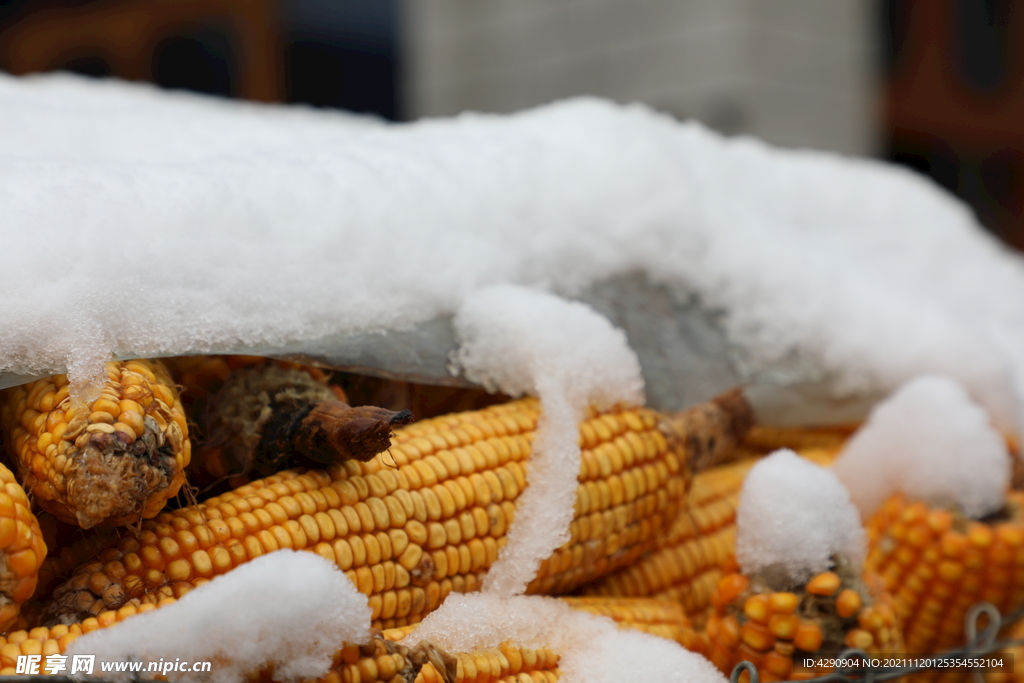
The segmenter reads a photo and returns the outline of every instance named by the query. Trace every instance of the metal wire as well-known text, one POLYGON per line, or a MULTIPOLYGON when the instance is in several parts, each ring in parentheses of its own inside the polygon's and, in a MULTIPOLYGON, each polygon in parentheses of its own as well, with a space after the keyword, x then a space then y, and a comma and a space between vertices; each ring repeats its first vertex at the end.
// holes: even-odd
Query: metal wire
MULTIPOLYGON (((982 602, 971 607, 965 616, 965 628, 966 642, 962 648, 941 653, 921 655, 921 659, 944 660, 968 657, 989 653, 1024 644, 1024 639, 996 641, 997 635, 1005 626, 1024 618, 1024 604, 1003 618, 992 603, 982 602), (979 630, 981 617, 986 617, 986 624, 979 630)), ((838 668, 831 673, 816 678, 806 679, 801 683, 880 683, 930 669, 947 670, 951 667, 925 666, 885 667, 871 667, 855 666, 850 668, 838 668)), ((739 677, 745 670, 750 675, 749 683, 760 683, 756 668, 751 662, 745 661, 737 664, 730 675, 730 683, 739 683, 739 677)), ((840 652, 835 658, 862 661, 872 659, 862 650, 851 648, 840 652)), ((983 683, 982 671, 972 670, 972 676, 976 683, 983 683)), ((0 676, 0 683, 4 682, 0 676)))

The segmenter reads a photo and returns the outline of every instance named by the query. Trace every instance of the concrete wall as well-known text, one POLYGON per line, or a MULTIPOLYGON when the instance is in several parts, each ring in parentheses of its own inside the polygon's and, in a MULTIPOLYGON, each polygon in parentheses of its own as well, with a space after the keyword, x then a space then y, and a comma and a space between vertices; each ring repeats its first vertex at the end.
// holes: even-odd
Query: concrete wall
POLYGON ((403 0, 403 107, 407 118, 456 114, 464 110, 510 112, 572 95, 593 94, 624 102, 639 100, 684 119, 694 117, 726 133, 751 133, 775 143, 871 154, 877 150, 874 87, 874 3, 867 0, 403 0))

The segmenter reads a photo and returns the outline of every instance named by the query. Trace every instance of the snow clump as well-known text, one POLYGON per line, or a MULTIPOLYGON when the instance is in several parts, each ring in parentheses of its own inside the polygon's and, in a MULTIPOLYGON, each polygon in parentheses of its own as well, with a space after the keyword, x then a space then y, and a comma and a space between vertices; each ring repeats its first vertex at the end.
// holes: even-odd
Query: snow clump
MULTIPOLYGON (((369 641, 371 611, 366 598, 333 563, 313 553, 281 550, 257 558, 189 592, 175 603, 133 617, 121 623, 83 635, 68 647, 66 655, 95 654, 97 676, 102 662, 142 661, 144 669, 150 662, 212 662, 209 673, 173 671, 165 673, 171 681, 203 681, 211 683, 242 683, 250 673, 273 664, 276 680, 313 679, 326 673, 342 642, 361 643, 369 641)), ((131 674, 102 673, 103 678, 131 681, 131 674)))
POLYGON ((931 505, 958 507, 969 517, 980 518, 1001 508, 1010 483, 1012 463, 1005 440, 993 425, 990 415, 970 397, 964 387, 951 378, 942 376, 922 376, 907 383, 886 400, 875 407, 866 422, 847 443, 833 467, 836 474, 850 492, 854 502, 865 519, 873 514, 889 496, 900 491, 911 499, 922 500, 931 505))
POLYGON ((736 557, 744 575, 758 574, 790 586, 802 583, 815 574, 831 568, 833 555, 842 555, 855 566, 860 566, 866 553, 865 536, 858 512, 850 500, 850 496, 833 472, 799 456, 789 449, 778 450, 752 467, 744 482, 737 513, 736 557))

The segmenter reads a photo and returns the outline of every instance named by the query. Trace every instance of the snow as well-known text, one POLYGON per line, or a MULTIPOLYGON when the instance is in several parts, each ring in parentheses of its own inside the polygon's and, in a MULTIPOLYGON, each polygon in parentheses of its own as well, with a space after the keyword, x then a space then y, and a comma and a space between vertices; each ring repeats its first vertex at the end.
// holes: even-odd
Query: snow
MULTIPOLYGON (((351 332, 397 330, 441 316, 454 316, 462 344, 455 364, 488 386, 542 395, 544 410, 535 463, 512 533, 532 536, 500 559, 486 588, 505 598, 521 590, 540 556, 564 538, 570 473, 579 455, 571 436, 584 403, 639 399, 638 369, 619 332, 585 308, 561 301, 604 279, 637 272, 716 311, 746 376, 754 383, 824 382, 840 397, 888 393, 919 374, 944 374, 960 382, 1000 428, 1019 433, 1024 420, 1024 263, 985 234, 965 206, 914 173, 878 162, 804 150, 778 150, 749 138, 729 138, 637 105, 623 106, 585 97, 509 116, 475 114, 397 125, 337 113, 230 102, 141 86, 56 75, 20 79, 0 75, 0 199, 4 220, 0 297, 0 373, 30 375, 69 371, 76 401, 89 396, 107 358, 128 355, 155 356, 281 345, 351 332), (554 514, 546 529, 534 530, 541 515, 554 514)), ((805 574, 828 550, 819 527, 795 543, 807 556, 772 559, 805 574)), ((821 527, 836 524, 835 548, 851 551, 855 533, 835 510, 821 527)), ((800 493, 772 498, 784 515, 795 515, 800 493)), ((780 510, 759 520, 777 537, 780 510)), ((231 628, 256 628, 233 619, 231 628)))
POLYGON ((624 334, 583 303, 566 301, 550 294, 511 285, 488 287, 466 298, 453 323, 461 345, 456 361, 466 375, 489 389, 516 396, 526 394, 540 396, 543 413, 535 436, 527 476, 529 485, 517 501, 516 517, 508 533, 508 542, 486 576, 483 590, 507 596, 523 593, 542 562, 570 538, 569 526, 573 518, 581 454, 577 427, 589 405, 606 408, 618 402, 643 404, 643 388, 638 359, 629 347, 624 334))
POLYGON ((829 570, 833 554, 843 555, 856 567, 862 563, 866 550, 864 533, 859 514, 850 499, 850 495, 833 472, 799 456, 791 450, 783 449, 773 453, 756 464, 745 478, 737 512, 736 558, 744 575, 759 574, 791 586, 804 582, 816 573, 829 570))
POLYGON ((964 206, 918 175, 880 163, 817 152, 777 150, 752 139, 727 138, 636 105, 623 107, 592 99, 572 100, 509 116, 466 114, 453 119, 390 125, 336 113, 235 103, 107 81, 87 81, 64 75, 0 80, 0 204, 4 210, 4 267, 0 269, 0 372, 35 374, 71 369, 76 398, 111 354, 158 355, 287 343, 350 331, 396 329, 458 310, 468 296, 489 285, 515 284, 569 296, 597 280, 638 270, 723 312, 721 320, 748 375, 758 382, 826 381, 837 394, 888 393, 917 374, 942 373, 959 380, 1005 430, 1020 426, 1024 362, 1024 273, 1021 260, 990 240, 964 206))
POLYGON ((485 594, 451 594, 440 609, 427 616, 420 626, 405 639, 410 642, 428 641, 450 652, 468 652, 485 648, 494 648, 507 641, 520 647, 533 648, 547 647, 560 655, 559 665, 564 683, 645 683, 649 681, 675 681, 681 683, 723 683, 727 680, 709 661, 671 641, 636 631, 620 630, 612 619, 575 610, 557 599, 539 596, 520 596, 509 598, 485 594))
MULTIPOLYGON (((276 680, 316 678, 326 673, 341 642, 360 643, 368 641, 371 612, 366 598, 333 563, 312 553, 280 550, 253 560, 193 590, 174 603, 78 638, 65 654, 95 654, 97 676, 103 661, 171 662, 213 662, 209 674, 168 672, 169 680, 233 683, 247 680, 248 673, 273 664, 276 680)), ((131 676, 103 673, 102 677, 128 681, 131 676)))
POLYGON ((980 518, 1001 508, 1010 484, 1012 464, 1006 443, 984 408, 971 399, 964 387, 948 376, 922 376, 907 383, 886 400, 875 407, 865 424, 851 438, 832 467, 866 520, 891 495, 899 491, 913 499, 940 506, 957 507, 970 517, 980 518))

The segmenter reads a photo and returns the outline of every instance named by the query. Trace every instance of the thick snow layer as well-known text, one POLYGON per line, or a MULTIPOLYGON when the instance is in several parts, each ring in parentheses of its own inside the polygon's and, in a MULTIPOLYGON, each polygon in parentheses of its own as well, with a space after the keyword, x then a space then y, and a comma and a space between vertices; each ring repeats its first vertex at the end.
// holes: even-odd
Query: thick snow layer
POLYGON ((863 517, 868 518, 891 494, 901 491, 912 499, 923 500, 931 504, 958 507, 969 516, 978 518, 1002 508, 1010 482, 1012 464, 1005 440, 993 426, 987 412, 971 399, 963 387, 947 376, 923 376, 907 383, 888 399, 875 407, 865 424, 852 436, 832 468, 850 492, 863 517))
POLYGON ((577 427, 589 405, 608 407, 617 402, 644 403, 639 364, 622 333, 587 306, 534 290, 507 285, 487 288, 467 298, 454 320, 461 347, 456 361, 468 377, 490 389, 514 395, 539 395, 544 411, 535 437, 528 472, 528 487, 517 501, 517 512, 505 546, 485 579, 484 590, 507 596, 523 593, 542 562, 570 538, 569 527, 573 517, 581 455, 577 427))
POLYGON ((752 139, 726 139, 693 123, 680 123, 646 109, 582 98, 510 116, 464 115, 455 119, 388 125, 331 113, 226 102, 116 83, 52 76, 0 81, 0 196, 4 219, 3 267, 0 271, 0 370, 36 374, 71 368, 77 393, 111 353, 181 353, 318 338, 338 332, 399 327, 458 310, 467 296, 488 285, 511 283, 568 295, 601 278, 638 270, 725 310, 722 321, 752 374, 830 380, 837 391, 890 391, 914 376, 929 372, 953 375, 1007 428, 1022 421, 1018 400, 1024 379, 1024 267, 983 233, 966 208, 920 176, 882 163, 808 151, 778 151, 752 139))
POLYGON ((560 655, 559 665, 564 683, 645 683, 652 681, 671 681, 681 683, 725 683, 726 679, 709 661, 671 641, 636 631, 621 629, 611 619, 575 610, 557 599, 539 596, 523 596, 504 598, 491 594, 451 594, 440 609, 431 614, 406 638, 410 642, 428 641, 450 652, 470 652, 477 649, 498 647, 505 640, 526 648, 547 647, 560 655))
MULTIPOLYGON (((342 642, 359 643, 368 641, 371 613, 367 599, 334 564, 312 553, 280 550, 255 559, 193 590, 175 603, 80 637, 69 648, 67 654, 95 654, 97 676, 102 661, 142 661, 146 667, 149 662, 213 662, 210 673, 168 672, 169 680, 233 683, 244 681, 248 673, 273 664, 277 681, 312 678, 325 674, 342 642)), ((116 674, 102 673, 103 678, 117 678, 116 674)), ((128 673, 118 679, 130 680, 128 673)))
POLYGON ((854 566, 859 566, 865 555, 865 537, 858 512, 850 500, 850 495, 832 471, 800 457, 790 450, 779 450, 757 463, 745 478, 737 513, 736 557, 743 573, 749 575, 759 573, 773 580, 783 577, 790 584, 802 583, 816 573, 829 570, 832 554, 844 555, 854 566))

